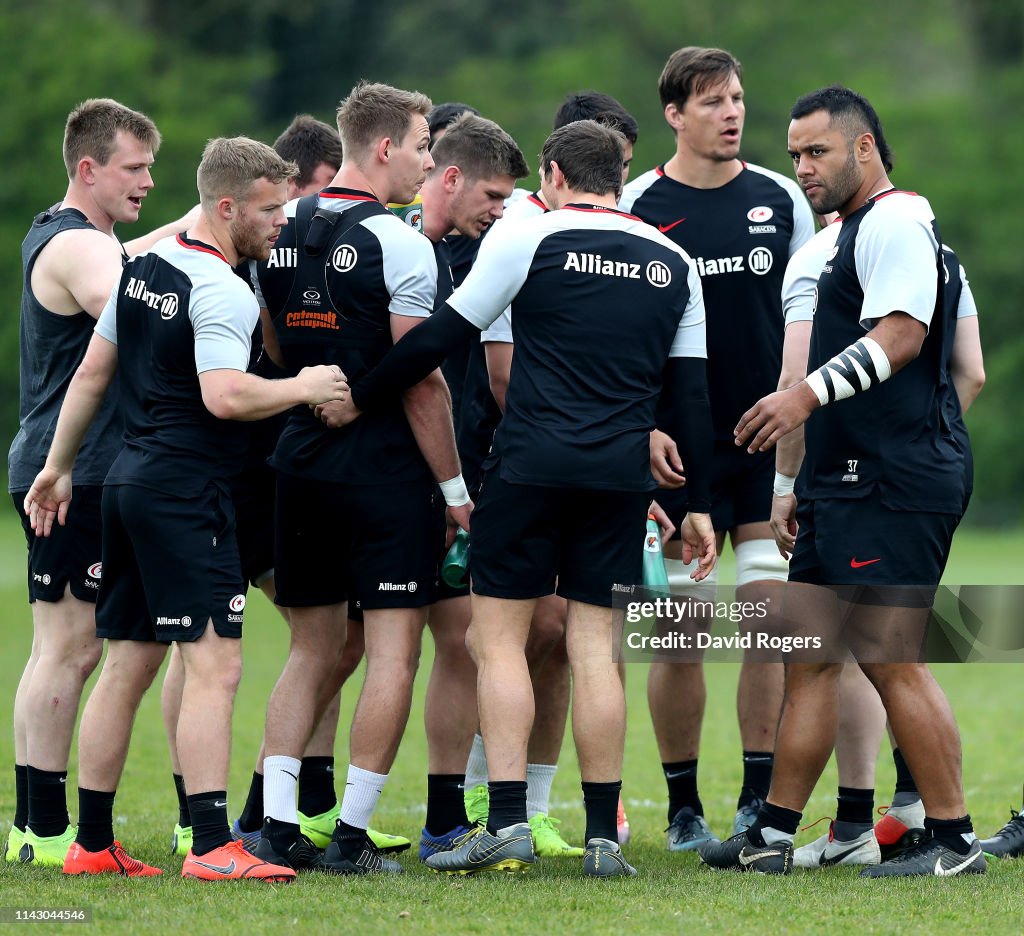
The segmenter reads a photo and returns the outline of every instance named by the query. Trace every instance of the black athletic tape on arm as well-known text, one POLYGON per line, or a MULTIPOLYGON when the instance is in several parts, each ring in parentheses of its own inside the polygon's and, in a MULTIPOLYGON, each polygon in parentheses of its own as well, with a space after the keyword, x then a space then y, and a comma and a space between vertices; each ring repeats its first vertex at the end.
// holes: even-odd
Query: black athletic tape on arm
POLYGON ((480 329, 469 322, 446 303, 426 321, 407 332, 372 370, 354 384, 351 390, 352 401, 361 411, 366 412, 396 399, 407 389, 420 382, 436 369, 451 352, 474 337, 479 341, 480 329))
POLYGON ((709 513, 711 505, 710 491, 713 448, 713 431, 708 391, 706 360, 702 358, 675 357, 670 359, 664 371, 662 399, 668 403, 664 411, 666 418, 666 431, 676 441, 686 480, 688 511, 698 513, 709 513))

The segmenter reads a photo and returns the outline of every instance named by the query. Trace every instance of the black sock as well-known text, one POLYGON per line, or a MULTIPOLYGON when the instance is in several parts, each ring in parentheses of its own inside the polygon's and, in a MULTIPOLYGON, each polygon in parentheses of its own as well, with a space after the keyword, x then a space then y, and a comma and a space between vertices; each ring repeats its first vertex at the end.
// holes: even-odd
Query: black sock
POLYGON ((527 821, 526 804, 527 783, 523 781, 489 781, 489 812, 487 822, 487 831, 494 835, 498 830, 527 821))
POLYGON ((178 801, 179 813, 178 825, 183 829, 191 826, 191 821, 183 776, 178 774, 172 774, 178 801))
POLYGON ((902 754, 898 748, 894 748, 892 753, 896 771, 896 778, 895 793, 907 793, 919 795, 919 791, 902 754))
POLYGON ((192 823, 193 839, 192 853, 197 856, 203 855, 232 841, 228 821, 226 791, 213 791, 187 796, 187 806, 192 823))
POLYGON ((464 790, 465 774, 427 774, 428 787, 427 810, 425 825, 427 831, 433 835, 441 835, 461 826, 468 827, 469 823, 465 810, 464 790))
POLYGON ((960 855, 967 855, 974 837, 973 832, 973 826, 969 814, 959 818, 947 820, 932 819, 926 816, 924 822, 925 829, 934 838, 960 855), (965 834, 970 837, 970 841, 964 839, 965 834))
POLYGON ((267 817, 261 826, 263 839, 269 840, 274 850, 279 854, 284 854, 288 848, 300 834, 300 827, 298 823, 291 823, 267 817))
POLYGON ((334 757, 318 757, 302 757, 298 786, 298 811, 308 817, 316 817, 333 809, 338 803, 334 782, 334 757))
POLYGON ((26 765, 15 764, 15 783, 16 799, 13 826, 24 832, 27 826, 28 808, 28 778, 26 765))
POLYGON ((90 852, 97 852, 109 848, 114 842, 113 825, 113 805, 116 793, 90 790, 78 787, 79 807, 78 829, 76 840, 83 849, 90 852))
POLYGON ((840 786, 838 789, 836 822, 871 825, 873 819, 874 789, 852 788, 840 786))
POLYGON ((60 835, 67 829, 69 822, 66 798, 66 770, 57 772, 40 770, 29 765, 27 769, 28 789, 28 824, 34 834, 44 838, 60 835))
POLYGON ((763 837, 761 829, 768 827, 792 836, 796 834, 802 813, 766 802, 760 808, 758 816, 754 823, 747 832, 749 840, 760 847, 767 844, 763 837))
POLYGON ((602 838, 617 843, 617 826, 616 817, 618 800, 622 785, 621 780, 612 782, 582 782, 586 821, 585 844, 596 838, 602 838))
POLYGON ((264 816, 263 797, 264 777, 262 773, 254 772, 244 808, 238 820, 240 828, 245 832, 254 832, 262 827, 264 816))
POLYGON ((756 800, 766 800, 770 786, 774 760, 774 754, 770 751, 749 751, 743 750, 743 778, 741 791, 737 804, 738 809, 750 805, 756 800))
POLYGON ((668 788, 669 797, 668 820, 670 824, 677 813, 684 807, 690 807, 698 817, 703 815, 703 808, 698 794, 697 781, 697 759, 662 764, 668 788))

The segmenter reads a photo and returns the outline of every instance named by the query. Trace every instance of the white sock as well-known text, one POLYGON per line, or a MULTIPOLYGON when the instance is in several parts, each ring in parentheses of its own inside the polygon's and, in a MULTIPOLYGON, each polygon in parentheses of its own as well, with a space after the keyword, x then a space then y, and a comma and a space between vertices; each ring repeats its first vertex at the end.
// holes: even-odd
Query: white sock
POLYGON ((538 814, 548 814, 552 783, 557 769, 557 765, 535 764, 527 763, 527 815, 529 819, 538 814))
POLYGON ((388 778, 387 774, 378 774, 349 764, 346 785, 341 804, 340 817, 342 822, 359 829, 367 829, 385 784, 388 778))
POLYGON ((466 768, 465 789, 469 790, 478 785, 486 785, 488 781, 488 773, 483 739, 480 733, 475 733, 466 768))
POLYGON ((264 757, 264 815, 283 822, 299 824, 296 802, 297 779, 301 768, 301 759, 281 755, 264 757))

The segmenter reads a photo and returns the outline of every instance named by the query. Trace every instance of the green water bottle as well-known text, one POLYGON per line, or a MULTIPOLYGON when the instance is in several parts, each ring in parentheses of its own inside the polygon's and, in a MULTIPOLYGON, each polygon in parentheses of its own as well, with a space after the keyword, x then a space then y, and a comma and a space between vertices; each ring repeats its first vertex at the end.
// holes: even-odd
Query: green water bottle
POLYGON ((441 578, 449 586, 453 588, 459 588, 465 585, 470 553, 470 535, 468 531, 460 528, 444 560, 441 571, 441 578))
POLYGON ((645 590, 666 595, 670 593, 670 588, 665 566, 662 548, 661 531, 654 516, 650 513, 648 517, 644 543, 643 568, 643 586, 645 590))

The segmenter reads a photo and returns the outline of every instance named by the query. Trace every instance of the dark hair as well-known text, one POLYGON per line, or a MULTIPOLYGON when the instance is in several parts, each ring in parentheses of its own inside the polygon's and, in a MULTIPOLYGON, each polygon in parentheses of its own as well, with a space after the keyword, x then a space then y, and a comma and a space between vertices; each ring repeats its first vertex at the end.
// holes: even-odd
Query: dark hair
POLYGON ((459 102, 445 102, 433 106, 427 116, 431 145, 433 145, 437 132, 448 128, 457 118, 466 113, 479 116, 480 112, 475 108, 467 104, 459 102))
POLYGON ((342 164, 342 144, 336 129, 308 114, 299 114, 274 142, 273 147, 281 157, 296 164, 300 173, 294 180, 301 189, 309 185, 318 166, 325 162, 337 170, 342 164))
POLYGON ((725 81, 733 74, 742 81, 742 65, 732 54, 722 49, 697 47, 684 47, 673 53, 669 58, 659 78, 659 93, 663 108, 674 103, 681 111, 692 94, 700 94, 707 88, 725 81))
POLYGON ((460 116, 448 127, 447 131, 431 150, 436 169, 442 171, 448 166, 458 166, 469 179, 487 179, 499 175, 508 175, 518 179, 529 175, 529 170, 525 158, 513 138, 496 123, 480 116, 467 113, 460 116))
POLYGON ((540 157, 542 172, 545 178, 549 177, 552 163, 556 161, 570 188, 576 191, 602 195, 612 192, 617 198, 621 195, 625 142, 625 136, 619 131, 592 120, 578 120, 553 131, 544 143, 540 157))
POLYGON ((632 143, 636 143, 638 136, 638 124, 629 112, 613 97, 607 94, 591 90, 572 93, 567 96, 556 112, 553 127, 557 129, 575 121, 588 119, 595 120, 621 132, 632 143))
POLYGON ((79 161, 89 156, 99 164, 105 166, 113 154, 117 144, 117 132, 121 131, 135 138, 155 155, 160 146, 161 136, 152 120, 145 115, 108 98, 87 99, 75 107, 67 117, 63 146, 63 155, 69 178, 74 179, 79 161))
POLYGON ((842 124, 850 141, 858 134, 866 130, 874 136, 876 147, 886 172, 892 171, 892 152, 885 138, 877 112, 866 98, 848 88, 838 85, 833 85, 809 93, 799 98, 792 107, 790 115, 794 121, 822 109, 830 115, 830 122, 842 124))

